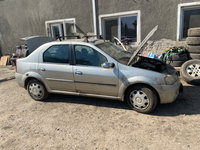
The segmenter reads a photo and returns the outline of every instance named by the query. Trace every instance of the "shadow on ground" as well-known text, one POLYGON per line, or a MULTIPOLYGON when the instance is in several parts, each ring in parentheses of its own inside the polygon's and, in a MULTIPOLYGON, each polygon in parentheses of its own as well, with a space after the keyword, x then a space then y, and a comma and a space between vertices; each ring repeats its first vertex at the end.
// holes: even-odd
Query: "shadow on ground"
MULTIPOLYGON (((183 91, 179 96, 176 101, 170 104, 166 104, 158 105, 154 112, 149 115, 160 116, 168 116, 187 115, 191 115, 200 114, 200 86, 184 86, 183 91)), ((80 104, 87 105, 91 105, 101 107, 106 107, 119 109, 123 109, 132 111, 125 102, 117 101, 107 99, 93 98, 87 97, 83 97, 64 95, 53 94, 44 102, 52 102, 50 103, 56 102, 80 104)))
POLYGON ((51 96, 49 96, 49 98, 44 102, 54 102, 71 103, 76 104, 91 105, 99 107, 105 107, 121 109, 125 109, 130 110, 127 104, 127 103, 120 101, 113 100, 107 99, 96 98, 90 97, 75 96, 67 95, 51 94, 51 96))
POLYGON ((156 109, 152 114, 152 115, 163 116, 169 116, 186 115, 191 115, 200 114, 200 86, 184 86, 183 89, 183 93, 180 94, 176 101, 170 104, 167 104, 159 105, 156 109))

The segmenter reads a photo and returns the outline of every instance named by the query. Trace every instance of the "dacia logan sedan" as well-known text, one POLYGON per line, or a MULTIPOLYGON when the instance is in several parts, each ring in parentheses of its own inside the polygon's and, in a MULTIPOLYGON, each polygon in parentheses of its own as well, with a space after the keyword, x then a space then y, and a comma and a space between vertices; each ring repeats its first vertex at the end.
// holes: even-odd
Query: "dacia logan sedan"
POLYGON ((20 86, 25 88, 33 99, 39 101, 45 100, 48 96, 48 93, 56 93, 85 96, 88 96, 127 101, 132 109, 138 112, 145 113, 149 113, 155 108, 158 103, 171 103, 177 98, 181 84, 176 72, 174 68, 158 60, 153 59, 140 56, 130 57, 133 55, 118 46, 110 42, 106 42, 102 40, 97 40, 89 42, 85 42, 82 40, 73 41, 51 42, 43 45, 38 48, 26 58, 18 59, 16 65, 16 79, 20 86))

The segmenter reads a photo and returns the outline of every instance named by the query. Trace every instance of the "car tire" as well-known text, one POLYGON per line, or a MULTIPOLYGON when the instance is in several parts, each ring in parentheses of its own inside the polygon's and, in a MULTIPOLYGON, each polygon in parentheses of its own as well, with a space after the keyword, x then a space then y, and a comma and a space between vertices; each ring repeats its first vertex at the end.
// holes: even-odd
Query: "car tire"
POLYGON ((168 64, 174 67, 179 67, 186 61, 171 61, 167 60, 166 63, 167 64, 168 64))
POLYGON ((181 54, 183 55, 179 54, 173 54, 175 55, 170 55, 169 58, 170 61, 187 61, 188 59, 188 55, 186 54, 181 54))
POLYGON ((188 45, 187 48, 188 52, 192 53, 196 53, 200 54, 200 46, 192 46, 188 45))
POLYGON ((190 45, 200 45, 200 37, 188 37, 186 40, 187 44, 190 45))
POLYGON ((129 106, 134 110, 141 113, 149 113, 153 111, 157 105, 158 101, 158 98, 156 93, 154 89, 150 88, 149 86, 143 85, 135 85, 128 89, 127 93, 126 94, 126 100, 129 106))
POLYGON ((188 37, 200 37, 200 28, 190 28, 188 31, 188 37))
POLYGON ((35 79, 33 79, 29 81, 27 85, 27 89, 29 94, 33 99, 37 101, 41 101, 45 100, 48 96, 48 93, 45 87, 42 83, 35 79))
POLYGON ((191 60, 192 59, 199 59, 200 61, 200 54, 192 53, 190 53, 191 60))
POLYGON ((181 78, 187 82, 187 83, 194 84, 200 84, 200 60, 197 60, 193 59, 195 60, 190 60, 184 63, 181 68, 180 71, 181 78))

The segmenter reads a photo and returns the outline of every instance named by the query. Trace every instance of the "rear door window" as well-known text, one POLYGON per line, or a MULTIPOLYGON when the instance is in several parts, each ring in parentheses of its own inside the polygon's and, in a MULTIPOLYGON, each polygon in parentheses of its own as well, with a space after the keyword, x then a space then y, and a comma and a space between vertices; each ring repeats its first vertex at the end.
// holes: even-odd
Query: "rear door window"
POLYGON ((52 46, 44 52, 43 57, 43 62, 56 63, 69 63, 69 45, 56 45, 52 46))

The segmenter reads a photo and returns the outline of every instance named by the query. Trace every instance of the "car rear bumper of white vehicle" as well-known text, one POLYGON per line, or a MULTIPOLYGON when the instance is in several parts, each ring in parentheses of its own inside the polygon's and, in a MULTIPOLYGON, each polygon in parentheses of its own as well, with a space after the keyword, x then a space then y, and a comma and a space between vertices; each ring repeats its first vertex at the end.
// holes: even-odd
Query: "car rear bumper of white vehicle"
POLYGON ((24 81, 21 79, 23 79, 23 75, 18 73, 15 73, 15 77, 17 82, 19 85, 19 86, 24 87, 24 81))
POLYGON ((171 85, 159 85, 161 86, 157 89, 160 97, 160 103, 162 104, 169 103, 173 103, 171 102, 175 101, 179 94, 182 89, 182 83, 181 85, 180 81, 177 81, 175 84, 171 85))

